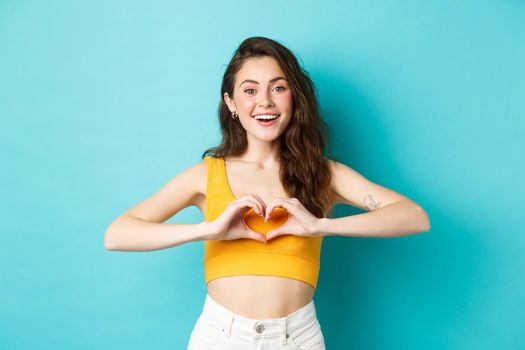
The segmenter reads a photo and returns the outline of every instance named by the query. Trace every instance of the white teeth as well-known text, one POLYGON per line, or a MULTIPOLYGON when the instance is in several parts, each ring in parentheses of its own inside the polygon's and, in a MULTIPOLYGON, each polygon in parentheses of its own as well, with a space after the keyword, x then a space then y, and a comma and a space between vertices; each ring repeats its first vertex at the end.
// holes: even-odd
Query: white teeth
POLYGON ((254 117, 255 119, 259 120, 263 119, 261 120, 270 120, 275 119, 279 116, 277 115, 267 114, 269 115, 258 115, 254 117))

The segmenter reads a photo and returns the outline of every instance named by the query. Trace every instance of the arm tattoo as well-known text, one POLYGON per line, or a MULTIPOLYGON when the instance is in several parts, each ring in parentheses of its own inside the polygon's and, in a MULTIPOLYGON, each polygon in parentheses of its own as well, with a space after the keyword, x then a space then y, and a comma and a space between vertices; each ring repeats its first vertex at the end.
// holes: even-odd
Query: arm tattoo
POLYGON ((364 201, 364 205, 372 211, 380 209, 381 205, 381 203, 379 202, 374 201, 374 200, 370 194, 369 194, 365 196, 364 201))

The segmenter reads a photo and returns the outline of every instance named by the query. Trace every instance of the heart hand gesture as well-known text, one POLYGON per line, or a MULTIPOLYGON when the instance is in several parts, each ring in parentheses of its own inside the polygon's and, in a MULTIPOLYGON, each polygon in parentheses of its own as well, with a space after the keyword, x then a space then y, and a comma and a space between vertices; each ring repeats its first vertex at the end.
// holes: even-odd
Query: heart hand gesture
POLYGON ((264 216, 264 212, 265 204, 257 195, 249 195, 234 200, 229 203, 225 209, 214 221, 210 223, 213 234, 213 240, 231 240, 245 238, 257 240, 266 243, 267 241, 266 237, 262 234, 252 230, 246 226, 243 219, 246 212, 252 208, 260 217, 264 216))
POLYGON ((297 198, 279 198, 272 201, 265 209, 265 220, 268 220, 274 208, 278 208, 278 207, 286 209, 289 215, 287 222, 283 225, 267 232, 266 237, 267 240, 283 235, 290 234, 298 236, 312 236, 314 237, 322 235, 317 229, 320 219, 311 214, 302 204, 297 198))

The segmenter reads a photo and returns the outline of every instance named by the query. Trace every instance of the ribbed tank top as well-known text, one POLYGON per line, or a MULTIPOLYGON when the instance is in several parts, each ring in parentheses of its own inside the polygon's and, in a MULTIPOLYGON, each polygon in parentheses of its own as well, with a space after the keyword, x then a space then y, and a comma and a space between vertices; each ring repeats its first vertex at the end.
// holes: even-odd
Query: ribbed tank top
MULTIPOLYGON (((320 255, 323 237, 303 237, 291 235, 284 235, 272 239, 266 243, 250 239, 220 240, 204 240, 204 267, 205 283, 221 277, 240 275, 257 275, 280 276, 300 280, 316 287, 320 268, 320 255)), ((229 203, 236 199, 228 182, 224 158, 205 156, 208 167, 205 218, 206 222, 214 221, 224 210, 229 203)), ((265 234, 271 230, 284 224, 289 216, 285 208, 275 208, 267 223, 251 208, 246 213, 244 218, 247 225, 255 231, 265 234)))

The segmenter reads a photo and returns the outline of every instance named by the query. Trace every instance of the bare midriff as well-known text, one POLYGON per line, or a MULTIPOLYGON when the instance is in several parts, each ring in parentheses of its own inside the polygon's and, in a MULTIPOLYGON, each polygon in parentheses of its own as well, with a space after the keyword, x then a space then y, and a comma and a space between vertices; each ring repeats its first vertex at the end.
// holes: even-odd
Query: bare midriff
POLYGON ((283 277, 273 276, 245 275, 223 277, 210 281, 207 285, 208 294, 211 298, 229 310, 244 317, 255 319, 268 319, 285 317, 306 305, 312 300, 315 290, 313 286, 302 281, 283 277))

